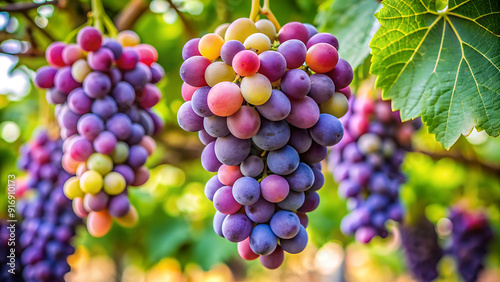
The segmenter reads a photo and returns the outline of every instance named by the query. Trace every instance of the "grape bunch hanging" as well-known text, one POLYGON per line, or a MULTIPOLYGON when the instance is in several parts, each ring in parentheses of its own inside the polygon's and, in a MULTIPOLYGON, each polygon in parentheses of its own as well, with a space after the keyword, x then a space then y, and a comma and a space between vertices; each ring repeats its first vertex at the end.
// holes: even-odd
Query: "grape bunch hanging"
POLYGON ((406 180, 401 170, 401 165, 406 151, 411 147, 411 137, 413 133, 421 124, 417 121, 401 123, 398 112, 392 112, 389 102, 380 100, 374 101, 367 95, 350 99, 350 111, 341 119, 345 129, 344 138, 337 146, 333 147, 329 159, 329 164, 335 179, 339 184, 339 195, 348 199, 348 206, 350 213, 344 217, 341 223, 342 232, 346 234, 354 234, 357 241, 367 243, 377 235, 384 238, 389 234, 385 226, 387 220, 401 221, 404 215, 399 196, 399 187, 406 180))
POLYGON ((448 251, 454 258, 457 264, 458 271, 466 282, 470 282, 477 281, 480 273, 484 268, 484 263, 494 237, 493 231, 487 218, 482 212, 466 210, 462 207, 457 206, 452 208, 449 215, 452 225, 451 242, 448 251))
POLYGON ((22 217, 21 233, 18 242, 23 254, 19 257, 22 265, 22 273, 25 281, 64 281, 64 275, 71 270, 67 261, 67 257, 75 252, 71 242, 77 227, 84 222, 73 213, 71 201, 64 196, 63 189, 64 182, 71 178, 69 174, 62 170, 61 164, 62 154, 62 139, 50 139, 46 131, 41 131, 32 142, 24 145, 21 150, 21 156, 19 162, 20 167, 28 173, 28 186, 35 191, 35 196, 22 204, 19 211, 22 217))
POLYGON ((47 101, 52 104, 57 104, 55 111, 61 130, 61 136, 64 141, 62 163, 65 170, 74 176, 65 183, 64 192, 68 198, 73 200, 73 207, 77 215, 83 218, 88 216, 87 225, 89 232, 96 237, 105 235, 111 227, 113 217, 120 225, 133 226, 137 220, 137 213, 127 197, 127 186, 141 186, 149 179, 149 171, 144 165, 155 149, 156 144, 151 136, 161 131, 163 127, 163 121, 152 111, 152 107, 161 100, 161 92, 155 84, 164 77, 164 69, 157 63, 158 55, 154 47, 147 44, 141 44, 138 35, 131 31, 123 31, 118 34, 117 39, 106 37, 96 28, 88 26, 78 31, 77 44, 54 43, 49 46, 46 52, 46 58, 50 65, 39 68, 35 81, 40 88, 47 88, 47 101))
POLYGON ((332 34, 320 33, 311 25, 294 22, 286 23, 277 35, 277 25, 265 18, 255 22, 248 18, 240 18, 231 23, 220 26, 216 31, 186 42, 182 52, 184 61, 179 72, 183 81, 182 94, 185 102, 178 111, 178 123, 185 131, 198 132, 200 140, 206 146, 201 155, 202 166, 208 171, 217 172, 206 184, 204 195, 213 202, 216 209, 213 224, 216 233, 232 242, 238 242, 238 252, 243 259, 252 260, 259 257, 263 266, 272 269, 279 267, 284 262, 284 252, 296 254, 304 249, 308 241, 306 229, 308 221, 306 213, 317 209, 320 200, 317 192, 324 183, 320 162, 327 156, 327 146, 333 146, 341 140, 344 130, 338 118, 321 110, 322 107, 345 113, 348 107, 347 98, 342 92, 350 94, 349 86, 353 77, 352 69, 346 61, 338 57, 339 42, 332 34))
POLYGON ((408 268, 418 281, 432 281, 438 277, 439 273, 437 269, 438 264, 443 255, 443 251, 438 242, 438 236, 436 232, 435 226, 423 215, 414 222, 402 224, 399 225, 399 230, 401 234, 402 247, 404 251, 408 268))

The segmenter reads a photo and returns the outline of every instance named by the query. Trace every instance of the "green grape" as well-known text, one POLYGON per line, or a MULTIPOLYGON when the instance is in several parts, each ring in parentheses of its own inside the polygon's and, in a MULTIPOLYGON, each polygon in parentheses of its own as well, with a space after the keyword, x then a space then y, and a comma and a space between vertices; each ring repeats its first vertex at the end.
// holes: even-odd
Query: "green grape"
POLYGON ((347 112, 349 108, 348 99, 342 93, 338 92, 336 92, 331 99, 324 103, 320 104, 321 112, 323 113, 327 113, 333 115, 338 118, 344 116, 347 112))
POLYGON ((110 155, 115 164, 121 164, 125 162, 128 158, 129 152, 129 147, 126 142, 118 141, 113 151, 110 155))
POLYGON ((102 175, 105 175, 110 172, 113 168, 113 160, 107 155, 96 153, 94 153, 89 157, 87 161, 87 165, 88 169, 93 170, 98 172, 102 175))

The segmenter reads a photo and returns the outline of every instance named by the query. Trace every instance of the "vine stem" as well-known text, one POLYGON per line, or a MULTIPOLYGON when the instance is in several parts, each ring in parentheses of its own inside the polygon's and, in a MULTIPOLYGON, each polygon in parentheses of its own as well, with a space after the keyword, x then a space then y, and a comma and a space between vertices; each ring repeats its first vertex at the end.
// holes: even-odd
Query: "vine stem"
POLYGON ((102 18, 102 14, 106 14, 105 13, 101 0, 91 0, 92 13, 92 17, 94 20, 94 27, 103 33, 104 33, 104 28, 102 18))
POLYGON ((261 10, 260 5, 260 0, 252 0, 251 10, 249 18, 250 19, 253 21, 255 21, 259 14, 261 10))
POLYGON ((264 15, 272 22, 275 27, 277 32, 281 29, 281 27, 278 21, 272 12, 269 5, 270 0, 264 0, 264 4, 261 10, 260 9, 260 13, 264 15))

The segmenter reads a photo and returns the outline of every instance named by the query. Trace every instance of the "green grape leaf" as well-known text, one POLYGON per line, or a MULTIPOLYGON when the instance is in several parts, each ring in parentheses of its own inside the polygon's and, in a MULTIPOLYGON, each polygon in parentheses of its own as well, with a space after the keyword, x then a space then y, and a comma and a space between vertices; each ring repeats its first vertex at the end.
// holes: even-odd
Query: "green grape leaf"
POLYGON ((393 110, 400 110, 402 119, 407 120, 420 116, 440 143, 448 150, 462 134, 468 135, 474 127, 496 137, 500 134, 500 3, 496 0, 449 0, 446 8, 437 12, 435 8, 437 0, 384 0, 382 9, 375 16, 379 21, 381 26, 374 36, 370 44, 373 54, 371 73, 378 75, 377 86, 383 89, 383 98, 392 100, 393 110))
POLYGON ((364 59, 370 54, 369 42, 374 32, 374 26, 378 24, 373 14, 378 10, 381 4, 374 0, 352 0, 348 1, 342 0, 336 0, 325 3, 321 8, 316 19, 319 32, 327 32, 336 36, 339 41, 339 56, 349 62, 354 69, 363 63, 364 59))

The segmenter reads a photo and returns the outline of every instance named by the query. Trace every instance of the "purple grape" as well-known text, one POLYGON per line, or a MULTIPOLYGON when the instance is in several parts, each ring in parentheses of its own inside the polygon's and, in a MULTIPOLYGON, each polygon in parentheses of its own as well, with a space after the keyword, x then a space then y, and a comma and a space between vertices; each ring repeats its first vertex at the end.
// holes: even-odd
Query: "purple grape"
POLYGON ((303 65, 306 59, 307 49, 305 44, 299 40, 293 39, 287 41, 283 43, 278 47, 277 52, 281 53, 284 57, 286 61, 286 67, 289 69, 294 69, 299 67, 303 65))
POLYGON ((123 73, 123 80, 129 83, 135 90, 142 90, 151 79, 152 77, 151 69, 150 71, 149 67, 142 63, 137 63, 137 65, 132 69, 123 73))
POLYGON ((340 89, 347 87, 352 81, 353 79, 353 72, 352 68, 348 62, 341 58, 340 58, 335 68, 331 71, 325 74, 328 75, 332 80, 337 90, 340 89))
POLYGON ((240 169, 243 175, 249 177, 256 177, 262 173, 264 169, 264 164, 263 160, 259 157, 254 155, 251 155, 242 162, 240 166, 240 169))
POLYGON ((203 126, 205 130, 210 136, 215 137, 223 137, 228 135, 229 134, 229 130, 227 124, 227 117, 211 116, 211 117, 207 117, 203 119, 203 126))
POLYGON ((48 102, 49 103, 54 105, 59 104, 66 102, 68 95, 54 88, 47 90, 46 95, 46 99, 48 102))
POLYGON ((265 103, 261 105, 257 105, 256 108, 261 115, 265 118, 271 121, 277 121, 284 120, 289 114, 291 110, 291 106, 290 101, 284 93, 277 89, 273 89, 270 98, 265 103))
POLYGON ((274 173, 282 175, 287 175, 293 172, 298 168, 300 159, 298 154, 296 150, 292 147, 286 144, 283 148, 269 152, 267 159, 267 164, 269 169, 274 173))
POLYGON ((299 231, 300 227, 300 221, 298 217, 295 213, 289 211, 281 210, 275 213, 272 217, 270 221, 270 226, 274 234, 281 239, 290 239, 296 236, 299 231))
POLYGON ((288 182, 290 186, 290 189, 296 192, 302 192, 308 190, 314 183, 314 174, 311 168, 307 164, 303 163, 299 163, 299 165, 295 171, 284 177, 288 182))
POLYGON ((298 210, 298 211, 303 212, 310 212, 315 210, 319 205, 320 199, 318 194, 316 193, 318 192, 307 192, 309 193, 305 193, 305 199, 304 203, 298 210))
POLYGON ((54 87, 54 83, 55 77, 58 71, 58 69, 54 67, 50 66, 43 66, 37 70, 35 78, 35 84, 37 87, 44 88, 48 89, 54 87))
POLYGON ((241 51, 246 50, 245 46, 240 42, 236 40, 230 40, 226 42, 225 42, 222 47, 220 51, 220 54, 222 61, 228 65, 232 66, 232 62, 234 57, 237 53, 241 51))
MULTIPOLYGON (((185 130, 185 131, 196 132, 202 129, 203 129, 204 121, 203 117, 201 117, 195 113, 191 105, 191 101, 189 101, 182 104, 182 105, 179 109, 177 115, 178 124, 179 124, 181 128, 185 130)), ((204 129, 208 132, 207 128, 204 129)))
POLYGON ((222 226, 224 221, 227 216, 226 214, 221 213, 218 211, 216 211, 213 220, 213 226, 215 233, 222 237, 224 237, 222 230, 222 226))
POLYGON ((335 49, 339 50, 339 44, 337 38, 331 34, 327 33, 318 33, 311 37, 307 42, 307 49, 308 49, 314 45, 320 43, 326 43, 331 45, 336 48, 335 49))
POLYGON ((311 146, 306 152, 301 154, 300 156, 302 161, 303 161, 310 164, 312 163, 316 163, 320 162, 327 157, 327 150, 326 146, 320 145, 315 142, 312 142, 311 146))
POLYGON ((93 143, 93 146, 96 152, 108 155, 112 153, 116 146, 117 142, 116 136, 112 133, 108 131, 102 131, 96 138, 93 143))
POLYGON ((231 166, 238 165, 245 160, 250 152, 251 144, 250 140, 246 139, 241 139, 237 138, 230 134, 224 137, 220 137, 216 139, 215 146, 215 154, 220 162, 227 165, 231 166))
POLYGON ((118 111, 118 108, 116 103, 114 99, 109 96, 105 96, 104 98, 94 100, 91 107, 91 112, 95 114, 101 118, 101 119, 106 120, 108 119, 118 111))
POLYGON ((274 204, 271 203, 267 201, 261 197, 257 201, 257 202, 251 205, 245 206, 245 213, 250 219, 252 221, 256 223, 264 223, 269 221, 273 215, 275 210, 274 204))
POLYGON ((296 100, 304 98, 311 89, 311 81, 309 77, 305 71, 298 69, 291 69, 286 72, 283 76, 281 80, 281 88, 288 98, 292 99, 296 99, 296 100))
POLYGON ((303 204, 305 200, 305 193, 301 192, 290 191, 286 198, 282 201, 276 204, 280 207, 280 208, 285 210, 294 211, 298 210, 303 204))
POLYGON ((258 72, 262 74, 268 78, 270 82, 274 82, 279 80, 285 73, 287 68, 287 61, 283 55, 279 52, 275 51, 265 51, 259 55, 260 62, 260 66, 258 72))
POLYGON ((338 143, 342 138, 344 133, 344 129, 342 124, 335 116, 327 114, 320 114, 318 122, 310 129, 310 133, 313 140, 319 144, 325 146, 332 146, 338 143))
POLYGON ((108 94, 111 89, 112 84, 110 79, 105 73, 95 71, 88 74, 85 78, 83 82, 83 89, 87 95, 91 98, 102 98, 108 94))
POLYGON ((312 139, 309 133, 306 129, 302 129, 294 127, 291 127, 290 140, 289 138, 288 145, 289 145, 295 149, 299 154, 301 154, 305 152, 310 148, 312 143, 312 139))
POLYGON ((234 197, 236 201, 242 205, 251 205, 255 203, 259 199, 260 193, 260 186, 257 180, 251 177, 242 177, 234 182, 232 192, 234 197))
POLYGON ((113 171, 120 173, 125 179, 127 184, 129 185, 134 182, 135 176, 134 172, 130 166, 126 165, 118 165, 113 168, 113 171))
POLYGON ((111 118, 107 120, 106 125, 106 129, 112 133, 116 136, 118 140, 126 140, 130 137, 131 133, 131 129, 132 123, 129 117, 126 115, 122 113, 115 113, 111 118))
POLYGON ((122 217, 126 215, 129 211, 131 206, 130 202, 127 196, 123 194, 120 194, 113 197, 109 200, 109 205, 108 210, 111 216, 116 217, 122 217))
POLYGON ((146 163, 148 156, 148 154, 145 148, 139 145, 133 145, 135 146, 131 146, 129 150, 129 154, 127 162, 132 169, 136 169, 142 166, 146 163))
POLYGON ((252 223, 248 217, 244 214, 238 213, 236 214, 232 214, 227 216, 224 220, 222 226, 222 233, 226 239, 232 242, 239 242, 244 240, 250 236, 252 229, 252 223))
POLYGON ((71 67, 64 67, 60 69, 59 69, 56 74, 54 78, 54 85, 56 89, 63 93, 68 94, 73 90, 81 86, 81 84, 75 81, 72 76, 71 73, 71 67))
POLYGON ((259 148, 267 151, 276 150, 281 148, 286 145, 290 137, 290 128, 285 121, 270 121, 266 119, 262 119, 260 128, 256 135, 252 137, 253 143, 259 148))
POLYGON ((213 141, 207 145, 203 150, 201 156, 201 163, 204 169, 211 172, 217 172, 219 168, 222 164, 217 158, 215 152, 215 141, 213 141))
POLYGON ((135 92, 133 88, 129 83, 122 81, 121 81, 117 83, 113 89, 111 94, 115 100, 117 105, 120 107, 127 107, 132 106, 135 100, 135 92))
POLYGON ((283 249, 285 251, 292 254, 297 254, 303 251, 307 245, 308 241, 308 236, 307 232, 303 226, 301 224, 299 231, 296 236, 290 239, 281 239, 280 242, 281 246, 283 249))
POLYGON ((216 137, 213 137, 207 133, 204 129, 203 129, 198 132, 199 140, 203 143, 201 144, 207 145, 211 142, 216 140, 216 137))
POLYGON ((335 86, 333 82, 327 75, 323 74, 314 74, 310 76, 311 87, 308 94, 315 102, 319 104, 324 103, 331 99, 333 97, 335 90, 335 86))
POLYGON ((183 60, 186 60, 191 57, 196 56, 201 56, 200 52, 199 51, 198 46, 200 39, 201 38, 194 38, 185 43, 182 50, 182 56, 183 60))
MULTIPOLYGON (((79 134, 92 141, 104 130, 104 122, 99 117, 94 114, 89 113, 82 116, 78 121, 77 129, 79 134)), ((107 122, 111 121, 111 119, 107 122)))
POLYGON ((114 62, 115 56, 111 49, 105 48, 101 48, 93 52, 89 52, 87 59, 89 67, 96 71, 100 71, 104 72, 110 70, 114 62))
POLYGON ((205 196, 211 201, 213 201, 213 198, 216 191, 220 188, 224 186, 219 180, 217 175, 214 175, 216 176, 211 177, 207 182, 204 189, 205 196))
POLYGON ((272 253, 276 248, 278 244, 278 239, 271 229, 269 225, 265 224, 257 224, 253 229, 250 235, 249 243, 251 249, 255 254, 262 255, 268 255, 272 253))
POLYGON ((109 38, 105 38, 107 39, 104 39, 102 46, 103 47, 107 48, 112 51, 115 60, 117 60, 121 57, 123 49, 121 44, 117 41, 115 39, 109 38))
POLYGON ((303 25, 307 28, 308 32, 309 39, 313 36, 317 34, 318 32, 318 30, 312 25, 308 23, 303 23, 303 25))
POLYGON ((68 105, 70 110, 75 113, 78 114, 82 115, 90 112, 92 104, 92 99, 88 97, 85 93, 82 88, 75 88, 68 96, 68 105))
POLYGON ((207 99, 208 94, 211 88, 211 87, 207 86, 199 88, 195 91, 192 97, 191 101, 191 105, 193 109, 194 112, 201 117, 209 117, 214 115, 210 110, 208 106, 207 99))

